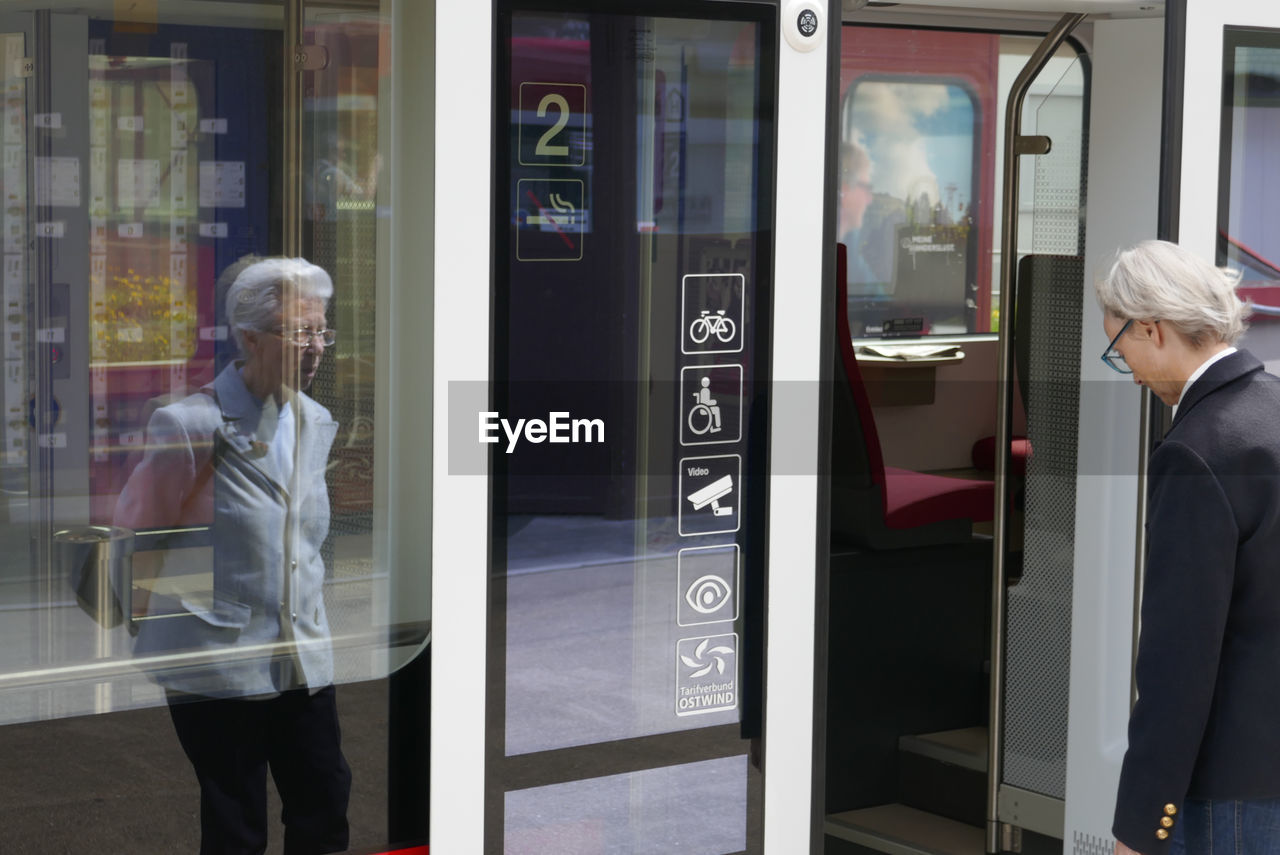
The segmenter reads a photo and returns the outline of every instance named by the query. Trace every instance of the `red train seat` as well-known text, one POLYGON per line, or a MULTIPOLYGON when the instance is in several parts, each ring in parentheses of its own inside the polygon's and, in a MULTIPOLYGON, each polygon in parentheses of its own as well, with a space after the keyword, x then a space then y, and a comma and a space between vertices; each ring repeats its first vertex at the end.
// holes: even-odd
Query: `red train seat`
MULTIPOLYGON (((995 436, 988 436, 980 439, 975 442, 971 450, 971 460, 975 469, 994 473, 995 467, 995 436)), ((1031 454, 1031 443, 1025 436, 1014 436, 1010 442, 1011 458, 1010 456, 1011 473, 1020 476, 1025 476, 1027 462, 1031 454)))
POLYGON ((994 486, 992 482, 939 476, 884 465, 873 413, 856 359, 848 317, 846 246, 837 244, 836 335, 833 400, 832 461, 832 533, 854 545, 877 549, 886 549, 965 542, 972 536, 972 524, 993 519, 994 486))

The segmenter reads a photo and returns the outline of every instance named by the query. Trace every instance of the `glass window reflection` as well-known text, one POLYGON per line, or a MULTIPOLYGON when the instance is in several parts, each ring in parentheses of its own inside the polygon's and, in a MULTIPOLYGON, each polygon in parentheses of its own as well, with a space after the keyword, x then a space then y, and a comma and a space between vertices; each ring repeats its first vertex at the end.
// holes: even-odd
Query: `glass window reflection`
POLYGON ((960 85, 892 80, 861 79, 851 88, 846 105, 846 131, 842 145, 838 211, 840 240, 848 246, 850 311, 855 335, 879 336, 887 320, 920 317, 922 333, 967 333, 973 328, 971 290, 977 245, 973 205, 976 201, 975 134, 976 109, 973 96, 960 85))
MULTIPOLYGON (((404 345, 431 351, 422 321, 432 296, 415 275, 405 321, 388 324, 391 253, 387 183, 393 62, 390 36, 391 4, 192 3, 24 5, 0 12, 0 146, 3 156, 3 418, 0 431, 0 754, 19 760, 38 744, 39 766, 16 774, 65 795, 39 806, 50 817, 111 805, 114 833, 127 826, 142 851, 259 851, 283 829, 289 851, 387 851, 388 674, 423 650, 428 627, 430 569, 419 539, 423 508, 391 503, 387 461, 430 496, 429 455, 401 439, 386 375, 404 345), (295 28, 304 44, 325 48, 325 63, 293 74, 284 35, 295 28), (118 769, 130 768, 130 798, 119 798, 118 769), (219 788, 235 797, 210 803, 219 788)), ((111 849, 91 824, 76 823, 75 837, 39 841, 67 852, 111 849)), ((30 828, 8 829, 18 848, 35 846, 30 828)), ((413 163, 405 186, 426 188, 425 169, 413 163)), ((412 103, 399 112, 416 123, 423 113, 412 103)), ((415 8, 414 31, 429 32, 415 8)))
POLYGON ((1276 205, 1272 165, 1280 154, 1280 40, 1274 33, 1228 28, 1224 53, 1224 90, 1220 176, 1218 263, 1237 269, 1241 273, 1240 295, 1252 302, 1251 324, 1245 335, 1245 344, 1274 370, 1280 361, 1280 251, 1280 206, 1276 205))
POLYGON ((275 635, 245 628, 282 608, 310 620, 334 648, 324 669, 336 683, 385 675, 391 571, 374 560, 377 359, 380 293, 379 192, 385 192, 380 135, 388 68, 386 20, 376 11, 308 10, 303 37, 329 51, 326 68, 305 74, 298 122, 303 131, 302 186, 300 255, 332 285, 320 304, 283 308, 268 330, 238 326, 228 302, 242 259, 276 259, 282 247, 281 29, 266 10, 246 7, 243 20, 123 22, 79 13, 53 15, 47 34, 59 59, 42 87, 16 74, 17 60, 35 53, 37 13, 10 15, 15 31, 0 36, 5 57, 3 136, 5 213, 3 489, 7 512, 0 533, 8 557, 0 569, 0 591, 26 636, 0 653, 0 679, 20 684, 32 668, 59 668, 49 703, 15 695, 0 720, 43 718, 164 703, 166 689, 195 691, 183 673, 214 695, 251 694, 263 685, 211 682, 220 648, 233 664, 245 643, 274 645, 249 657, 268 662, 269 683, 310 683, 281 671, 305 662, 310 650, 277 621, 275 635), (235 460, 238 437, 247 441, 245 462, 282 496, 292 494, 288 473, 300 469, 323 513, 284 513, 270 534, 250 538, 218 518, 220 472, 193 488, 205 460, 235 460), (273 358, 287 394, 270 405, 232 415, 207 403, 250 365, 249 344, 273 358), (289 565, 263 560, 254 586, 227 569, 250 539, 274 556, 308 543, 314 586, 302 595, 287 585, 289 565), (175 631, 164 643, 152 643, 166 615, 195 616, 237 642, 220 645, 175 631), (103 579, 86 577, 84 558, 105 550, 118 557, 103 579), (301 346, 277 336, 302 328, 343 334, 312 336, 301 346), (307 433, 323 422, 332 437, 312 447, 307 433), (257 430, 268 423, 281 430, 282 446, 257 430), (58 532, 77 547, 55 546, 58 532))

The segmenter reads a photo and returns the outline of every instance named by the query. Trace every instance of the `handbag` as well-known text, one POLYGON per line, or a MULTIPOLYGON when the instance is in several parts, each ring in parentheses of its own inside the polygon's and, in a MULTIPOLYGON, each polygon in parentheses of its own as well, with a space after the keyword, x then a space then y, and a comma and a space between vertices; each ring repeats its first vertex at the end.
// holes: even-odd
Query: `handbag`
MULTIPOLYGON (((53 534, 55 559, 64 570, 79 607, 104 629, 111 629, 125 622, 131 636, 138 632, 133 616, 133 584, 132 559, 138 534, 124 527, 101 525, 84 525, 66 528, 53 534)), ((214 456, 212 455, 199 472, 183 504, 183 508, 201 492, 214 470, 214 456)))

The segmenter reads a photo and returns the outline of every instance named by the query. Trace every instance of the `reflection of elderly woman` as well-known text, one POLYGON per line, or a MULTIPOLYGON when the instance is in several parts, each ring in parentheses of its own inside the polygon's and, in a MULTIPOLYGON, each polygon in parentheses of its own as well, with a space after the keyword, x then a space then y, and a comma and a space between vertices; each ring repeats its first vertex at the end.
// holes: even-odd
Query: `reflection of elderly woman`
MULTIPOLYGON (((841 170, 839 188, 838 228, 839 240, 846 245, 848 282, 852 285, 880 282, 880 278, 872 270, 862 256, 862 229, 867 210, 873 199, 873 187, 870 180, 872 165, 870 157, 865 147, 856 142, 844 142, 840 148, 841 170)), ((853 293, 862 293, 865 289, 855 289, 853 293)))
POLYGON ((351 776, 339 746, 328 623, 322 593, 325 570, 320 551, 330 525, 325 466, 337 426, 327 411, 301 391, 309 385, 333 336, 324 319, 333 283, 323 270, 301 259, 270 258, 240 265, 226 297, 227 318, 243 356, 197 393, 156 411, 148 426, 147 452, 121 493, 116 522, 138 530, 210 525, 213 561, 200 565, 199 550, 174 549, 165 555, 160 581, 173 590, 175 602, 153 594, 136 645, 137 656, 193 651, 211 654, 201 665, 172 664, 152 672, 168 692, 175 728, 202 786, 202 852, 262 852, 267 840, 266 773, 269 765, 283 801, 287 852, 337 852, 347 848, 346 808, 351 776), (201 568, 212 571, 212 584, 197 582, 201 568))
POLYGON ((1235 294, 1235 278, 1175 245, 1150 240, 1123 252, 1097 289, 1111 346, 1103 358, 1175 408, 1172 427, 1152 454, 1149 466, 1148 556, 1136 677, 1140 699, 1132 712, 1113 829, 1119 852, 1274 852, 1280 810, 1280 606, 1280 380, 1268 374, 1253 355, 1230 346, 1241 335, 1243 307, 1235 294))

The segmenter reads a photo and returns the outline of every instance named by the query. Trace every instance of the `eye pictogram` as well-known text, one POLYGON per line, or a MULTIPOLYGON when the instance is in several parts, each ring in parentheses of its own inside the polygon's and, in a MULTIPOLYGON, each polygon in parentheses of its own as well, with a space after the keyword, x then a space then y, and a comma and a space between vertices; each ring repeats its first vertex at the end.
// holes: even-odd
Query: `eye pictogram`
POLYGON ((728 646, 719 645, 709 648, 711 638, 706 638, 701 641, 695 650, 692 658, 681 653, 680 659, 687 667, 695 669, 688 677, 695 678, 706 675, 714 668, 718 674, 723 675, 726 667, 724 656, 733 654, 734 650, 728 646))
POLYGON ((685 595, 685 601, 696 611, 706 616, 719 610, 729 599, 732 593, 730 588, 725 580, 715 574, 707 574, 692 582, 685 595))

